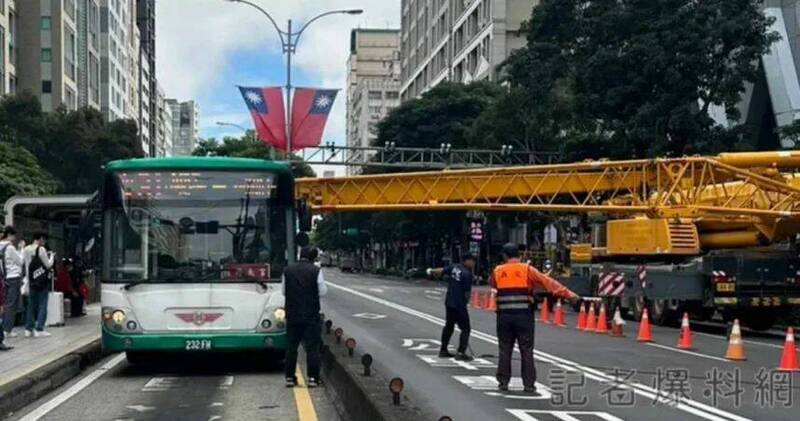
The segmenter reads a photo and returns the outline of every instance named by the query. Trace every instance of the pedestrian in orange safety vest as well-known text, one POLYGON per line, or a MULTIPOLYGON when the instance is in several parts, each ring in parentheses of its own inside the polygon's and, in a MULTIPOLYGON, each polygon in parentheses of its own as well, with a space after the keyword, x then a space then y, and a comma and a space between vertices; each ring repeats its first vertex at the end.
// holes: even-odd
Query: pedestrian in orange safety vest
POLYGON ((554 295, 569 300, 577 300, 579 296, 552 278, 540 272, 532 266, 519 261, 519 248, 515 243, 504 244, 502 251, 504 263, 494 269, 490 282, 492 287, 497 289, 497 333, 499 345, 499 359, 496 377, 501 391, 507 391, 511 376, 511 359, 515 343, 518 343, 521 356, 522 379, 525 393, 536 395, 536 372, 533 358, 534 336, 534 314, 533 291, 535 286, 541 286, 554 295))

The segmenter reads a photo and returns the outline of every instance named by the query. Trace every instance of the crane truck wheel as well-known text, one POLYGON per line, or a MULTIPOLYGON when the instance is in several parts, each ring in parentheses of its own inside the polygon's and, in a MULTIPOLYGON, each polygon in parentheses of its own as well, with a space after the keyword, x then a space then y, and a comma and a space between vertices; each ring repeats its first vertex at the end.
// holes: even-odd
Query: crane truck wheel
POLYGON ((636 296, 630 298, 630 303, 629 305, 630 311, 635 321, 640 321, 645 308, 648 308, 648 311, 650 311, 647 300, 642 296, 636 296))
POLYGON ((654 299, 650 307, 650 319, 655 324, 665 326, 672 326, 677 319, 676 313, 668 299, 654 299))

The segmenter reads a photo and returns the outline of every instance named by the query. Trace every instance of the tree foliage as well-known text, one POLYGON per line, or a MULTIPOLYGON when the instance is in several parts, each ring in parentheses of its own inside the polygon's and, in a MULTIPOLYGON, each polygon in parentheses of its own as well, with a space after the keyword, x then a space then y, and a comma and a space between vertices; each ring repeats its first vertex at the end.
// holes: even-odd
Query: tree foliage
POLYGON ((43 168, 58 180, 58 191, 65 193, 92 193, 98 188, 102 174, 102 166, 112 160, 139 157, 143 156, 142 146, 138 136, 137 124, 131 120, 119 120, 108 123, 99 111, 89 108, 84 108, 74 111, 68 111, 62 108, 52 113, 44 113, 37 98, 30 94, 25 93, 18 95, 5 97, 0 102, 0 143, 16 147, 16 151, 27 150, 35 158, 33 162, 38 164, 32 171, 43 168))
POLYGON ((527 46, 516 51, 508 60, 508 79, 518 100, 499 104, 495 115, 522 114, 520 127, 538 129, 539 142, 561 147, 570 159, 606 157, 619 158, 707 153, 747 146, 739 143, 741 128, 725 129, 715 124, 708 112, 710 106, 723 107, 729 119, 739 118, 735 105, 744 93, 746 83, 756 80, 759 60, 778 36, 768 31, 770 20, 761 13, 759 0, 543 0, 535 9, 527 26, 527 46))
POLYGON ((0 141, 0 203, 4 203, 10 197, 16 195, 34 195, 51 194, 55 192, 60 185, 54 177, 41 168, 33 155, 23 148, 0 141))
MULTIPOLYGON (((255 138, 253 131, 248 131, 243 137, 226 137, 220 141, 212 138, 208 139, 200 140, 193 153, 194 156, 217 156, 251 158, 269 160, 273 160, 278 156, 278 152, 261 141, 255 138)), ((295 177, 314 177, 315 173, 310 166, 302 162, 292 162, 292 172, 295 177)))

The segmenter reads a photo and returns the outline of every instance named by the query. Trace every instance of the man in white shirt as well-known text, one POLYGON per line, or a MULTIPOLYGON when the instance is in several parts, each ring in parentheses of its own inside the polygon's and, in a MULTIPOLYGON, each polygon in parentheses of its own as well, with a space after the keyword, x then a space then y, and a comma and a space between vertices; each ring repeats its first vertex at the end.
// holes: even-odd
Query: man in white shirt
POLYGON ((36 233, 32 244, 24 249, 24 261, 26 272, 26 283, 29 296, 25 322, 25 336, 43 337, 50 336, 49 332, 44 331, 45 324, 47 319, 47 303, 51 285, 51 279, 50 275, 55 259, 54 253, 48 252, 45 247, 48 236, 44 233, 36 233))
POLYGON ((2 267, 5 279, 4 285, 5 289, 5 299, 2 305, 3 311, 0 317, 2 320, 2 333, 0 333, 0 343, 2 343, 3 337, 15 337, 18 335, 13 330, 14 323, 17 311, 21 303, 21 298, 20 294, 23 280, 24 270, 24 260, 22 254, 19 250, 24 246, 24 242, 20 242, 18 250, 16 245, 17 239, 17 232, 13 226, 6 226, 0 238, 0 254, 3 258, 2 267))

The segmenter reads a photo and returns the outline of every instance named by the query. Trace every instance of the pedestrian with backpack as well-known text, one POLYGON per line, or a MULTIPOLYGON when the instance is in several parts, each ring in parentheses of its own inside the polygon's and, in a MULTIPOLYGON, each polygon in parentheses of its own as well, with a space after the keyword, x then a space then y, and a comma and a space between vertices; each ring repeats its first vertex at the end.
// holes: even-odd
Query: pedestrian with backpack
POLYGON ((33 242, 25 251, 25 266, 27 270, 29 297, 26 313, 25 332, 25 337, 46 337, 51 335, 44 330, 47 317, 48 297, 51 285, 51 273, 55 259, 55 254, 46 250, 47 234, 39 232, 34 235, 33 242))
POLYGON ((17 239, 17 232, 13 226, 6 226, 3 230, 0 236, 0 277, 3 281, 4 291, 3 310, 0 314, 0 318, 2 318, 2 333, 0 333, 0 338, 17 336, 13 329, 17 311, 21 302, 21 296, 20 296, 24 272, 24 260, 22 254, 19 250, 24 246, 24 242, 20 242, 18 249, 16 245, 17 239))

